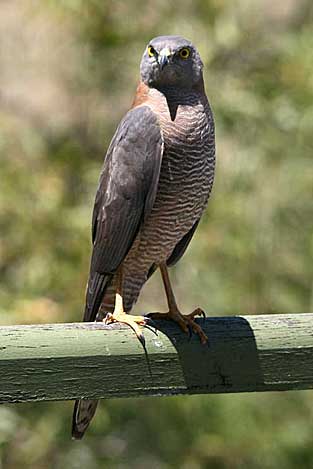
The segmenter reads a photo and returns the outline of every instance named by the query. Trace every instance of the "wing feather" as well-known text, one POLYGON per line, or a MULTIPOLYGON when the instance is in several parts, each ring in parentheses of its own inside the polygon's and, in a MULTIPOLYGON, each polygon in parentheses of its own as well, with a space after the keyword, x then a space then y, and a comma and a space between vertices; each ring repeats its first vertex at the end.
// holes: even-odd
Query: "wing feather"
POLYGON ((100 178, 94 206, 92 221, 92 233, 93 247, 86 299, 85 321, 94 320, 101 302, 108 280, 118 268, 129 251, 141 225, 152 209, 157 192, 163 149, 163 138, 157 117, 148 106, 140 106, 129 111, 121 122, 110 144, 100 178))

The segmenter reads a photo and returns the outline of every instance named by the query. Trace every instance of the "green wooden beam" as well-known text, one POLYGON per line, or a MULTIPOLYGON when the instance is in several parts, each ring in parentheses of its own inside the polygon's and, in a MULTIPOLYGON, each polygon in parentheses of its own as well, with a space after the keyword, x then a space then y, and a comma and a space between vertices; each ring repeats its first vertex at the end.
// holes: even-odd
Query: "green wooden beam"
POLYGON ((130 328, 118 326, 105 326, 100 323, 85 323, 0 327, 0 403, 85 398, 131 397, 135 396, 242 392, 309 389, 313 388, 313 314, 286 314, 282 315, 241 316, 198 319, 209 338, 209 346, 202 346, 195 335, 190 340, 176 325, 163 321, 158 321, 158 336, 146 328, 145 333, 148 361, 141 345, 130 328))

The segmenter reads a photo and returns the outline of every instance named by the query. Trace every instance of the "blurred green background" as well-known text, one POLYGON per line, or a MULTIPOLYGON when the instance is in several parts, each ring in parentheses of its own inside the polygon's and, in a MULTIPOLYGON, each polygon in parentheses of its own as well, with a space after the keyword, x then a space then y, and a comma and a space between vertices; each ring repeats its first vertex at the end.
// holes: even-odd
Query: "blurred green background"
MULTIPOLYGON (((211 0, 144 0, 117 1, 93 0, 49 0, 41 1, 1 0, 0 16, 0 324, 77 321, 81 319, 90 253, 90 225, 92 205, 105 150, 117 124, 131 103, 137 81, 141 55, 149 39, 159 34, 179 34, 190 38, 200 50, 205 66, 206 88, 216 117, 218 161, 215 186, 206 214, 187 254, 172 272, 179 302, 185 312, 201 304, 210 315, 285 312, 308 312, 313 310, 313 176, 312 161, 313 139, 313 8, 312 0, 211 0)), ((69 469, 90 468, 221 469, 301 469, 313 467, 313 392, 230 395, 114 400, 103 402, 84 440, 76 443, 70 440, 71 402, 4 406, 0 408, 0 468, 69 469)), ((160 280, 157 273, 146 286, 135 309, 140 312, 165 308, 160 280)))

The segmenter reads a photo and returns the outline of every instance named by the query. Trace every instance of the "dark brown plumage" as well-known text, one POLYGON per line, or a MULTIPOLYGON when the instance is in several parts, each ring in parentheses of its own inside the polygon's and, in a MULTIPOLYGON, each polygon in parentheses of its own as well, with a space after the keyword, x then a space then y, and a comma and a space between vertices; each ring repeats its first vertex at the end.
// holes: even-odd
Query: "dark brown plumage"
MULTIPOLYGON (((200 336, 201 342, 206 342, 206 336, 193 319, 198 310, 188 316, 182 316, 178 309, 170 284, 166 266, 174 265, 184 253, 196 229, 210 194, 214 178, 215 152, 214 121, 204 89, 202 74, 202 63, 198 53, 190 42, 178 36, 165 36, 153 39, 144 53, 141 65, 142 82, 139 84, 132 108, 120 123, 108 149, 96 196, 92 224, 93 249, 86 298, 84 321, 94 321, 99 311, 108 312, 107 321, 129 323, 141 335, 138 325, 143 323, 142 318, 127 316, 122 311, 130 311, 148 277, 160 266, 169 305, 169 317, 177 322, 186 331, 188 325, 200 336)), ((81 438, 95 412, 97 401, 76 401, 73 418, 73 437, 81 438)))
POLYGON ((101 174, 92 217, 92 232, 93 248, 85 308, 84 321, 94 321, 103 297, 105 289, 112 276, 125 258, 132 245, 141 224, 151 211, 156 195, 161 164, 163 142, 160 127, 156 116, 146 105, 129 111, 119 125, 110 145, 106 156, 104 169, 101 174), (149 139, 145 138, 149 132, 149 139))

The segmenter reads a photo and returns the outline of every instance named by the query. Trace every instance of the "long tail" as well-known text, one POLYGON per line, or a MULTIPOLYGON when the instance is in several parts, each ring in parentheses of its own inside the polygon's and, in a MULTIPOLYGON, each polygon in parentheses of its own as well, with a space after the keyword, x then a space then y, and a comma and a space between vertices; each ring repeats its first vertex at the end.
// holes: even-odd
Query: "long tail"
POLYGON ((107 288, 111 281, 113 275, 104 275, 94 272, 90 274, 86 291, 86 301, 84 314, 83 321, 87 322, 91 322, 96 320, 96 316, 100 307, 107 288))
POLYGON ((76 400, 75 402, 72 423, 72 438, 78 440, 82 439, 82 438, 92 419, 96 411, 97 406, 99 401, 97 400, 76 400))
MULTIPOLYGON (((87 322, 91 321, 95 321, 96 317, 107 287, 111 280, 112 276, 102 275, 98 273, 94 273, 90 275, 87 287, 86 296, 86 303, 83 321, 87 322)), ((99 401, 86 399, 87 400, 75 400, 72 423, 72 438, 81 440, 94 415, 99 401)))

